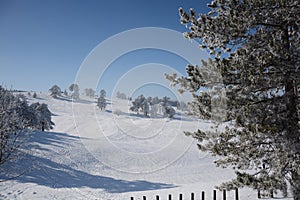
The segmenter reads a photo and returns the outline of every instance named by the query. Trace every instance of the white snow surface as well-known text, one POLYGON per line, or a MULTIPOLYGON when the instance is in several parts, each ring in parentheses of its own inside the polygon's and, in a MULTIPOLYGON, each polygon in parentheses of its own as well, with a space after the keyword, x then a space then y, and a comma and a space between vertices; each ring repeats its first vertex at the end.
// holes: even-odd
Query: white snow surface
MULTIPOLYGON (((150 199, 155 199, 156 194, 162 199, 167 199, 168 195, 172 193, 173 199, 178 199, 180 192, 188 200, 191 192, 195 193, 196 199, 200 199, 200 193, 205 190, 207 200, 212 199, 212 194, 215 186, 234 177, 234 172, 229 169, 216 168, 213 162, 215 158, 198 150, 194 139, 184 135, 183 131, 192 131, 209 128, 211 124, 204 121, 199 121, 178 111, 174 119, 155 118, 155 119, 139 116, 129 111, 128 101, 124 100, 114 99, 108 105, 105 112, 101 112, 96 106, 95 100, 87 99, 74 102, 67 98, 54 99, 45 94, 38 94, 38 99, 29 98, 30 103, 34 102, 47 103, 53 115, 53 120, 56 124, 53 130, 46 132, 35 131, 31 132, 18 160, 2 167, 12 176, 20 174, 22 175, 0 183, 0 199, 87 199, 116 200, 142 199, 143 195, 150 199)), ((257 192, 248 188, 239 190, 240 200, 257 199, 257 192)), ((234 199, 234 191, 229 191, 227 199, 234 199)), ((217 191, 217 198, 222 200, 222 191, 217 191)))

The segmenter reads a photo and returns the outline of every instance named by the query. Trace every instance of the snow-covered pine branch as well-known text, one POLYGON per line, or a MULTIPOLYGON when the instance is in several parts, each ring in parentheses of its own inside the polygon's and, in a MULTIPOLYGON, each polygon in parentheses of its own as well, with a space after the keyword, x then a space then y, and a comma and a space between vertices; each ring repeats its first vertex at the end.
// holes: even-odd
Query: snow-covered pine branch
POLYGON ((287 184, 291 186, 295 200, 300 200, 300 124, 299 120, 300 56, 299 46, 300 42, 300 20, 299 16, 300 10, 299 0, 282 1, 278 0, 248 1, 234 1, 213 0, 209 6, 211 10, 208 14, 196 15, 193 9, 187 12, 180 8, 180 22, 189 27, 189 31, 183 34, 188 39, 200 39, 200 46, 208 50, 213 58, 203 62, 203 66, 193 66, 192 62, 187 68, 187 77, 178 77, 174 75, 167 76, 173 85, 181 85, 181 92, 186 91, 193 93, 194 100, 191 104, 195 115, 201 118, 216 120, 213 109, 218 104, 227 110, 225 119, 233 122, 225 130, 219 129, 210 132, 198 130, 194 133, 187 133, 199 141, 198 145, 200 149, 222 157, 215 162, 220 166, 232 167, 236 170, 237 178, 230 182, 223 184, 222 187, 229 188, 248 186, 255 188, 277 189, 286 192, 287 184), (211 72, 220 74, 221 80, 206 72, 207 67, 211 67, 211 72), (215 85, 221 86, 221 92, 213 93, 213 89, 215 85), (252 173, 247 172, 251 169, 257 172, 252 173), (225 98, 216 98, 218 95, 225 98))

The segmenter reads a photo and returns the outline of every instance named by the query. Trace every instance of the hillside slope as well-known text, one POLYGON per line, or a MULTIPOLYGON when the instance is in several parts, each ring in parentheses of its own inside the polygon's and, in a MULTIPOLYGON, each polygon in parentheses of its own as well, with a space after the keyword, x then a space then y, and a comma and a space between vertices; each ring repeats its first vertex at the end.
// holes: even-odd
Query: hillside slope
MULTIPOLYGON (((133 196, 139 199, 146 194, 150 200, 158 195, 165 199, 169 193, 175 196, 182 192, 186 196, 195 191, 197 197, 204 190, 210 198, 215 185, 230 179, 234 176, 233 170, 221 169, 214 166, 212 157, 199 151, 194 140, 184 135, 182 131, 210 128, 210 123, 198 121, 183 114, 177 115, 172 120, 163 118, 151 119, 138 116, 128 111, 128 101, 114 99, 108 106, 106 112, 101 112, 95 105, 92 99, 83 100, 73 103, 68 99, 54 99, 45 94, 39 94, 40 99, 30 99, 30 101, 37 101, 48 104, 51 111, 54 115, 53 120, 56 125, 54 129, 48 132, 35 131, 31 133, 23 150, 23 154, 15 165, 3 166, 13 174, 25 173, 14 179, 3 182, 0 186, 0 199, 102 199, 125 200, 133 196), (119 115, 114 114, 117 109, 119 115)), ((241 199, 256 199, 256 192, 249 189, 241 189, 240 194, 241 199)), ((229 199, 233 198, 233 192, 229 192, 229 199)), ((221 192, 217 198, 221 198, 221 192)))

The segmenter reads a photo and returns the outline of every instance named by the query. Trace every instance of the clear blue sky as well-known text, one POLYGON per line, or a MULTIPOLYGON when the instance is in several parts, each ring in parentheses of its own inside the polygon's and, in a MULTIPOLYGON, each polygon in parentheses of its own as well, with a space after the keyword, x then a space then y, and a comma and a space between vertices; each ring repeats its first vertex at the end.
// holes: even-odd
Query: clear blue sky
MULTIPOLYGON (((211 0, 0 0, 0 83, 6 87, 23 90, 46 91, 54 84, 59 85, 62 89, 66 89, 74 81, 77 72, 80 66, 88 54, 100 43, 111 36, 130 29, 144 27, 159 27, 171 29, 182 32, 187 30, 179 21, 178 8, 182 7, 187 10, 192 7, 198 12, 207 12, 206 4, 211 0)), ((128 63, 128 59, 123 61, 130 65, 135 66, 138 64, 153 62, 162 62, 163 58, 168 65, 175 65, 172 61, 172 55, 168 55, 164 52, 160 51, 149 51, 144 54, 139 55, 134 65, 128 63), (156 58, 154 57, 161 52, 163 53, 156 58)), ((184 62, 178 61, 175 66, 185 65, 184 62)), ((118 70, 117 66, 111 73, 113 74, 118 70)), ((122 58, 115 63, 122 62, 122 58)), ((181 66, 183 71, 185 66, 181 66)))

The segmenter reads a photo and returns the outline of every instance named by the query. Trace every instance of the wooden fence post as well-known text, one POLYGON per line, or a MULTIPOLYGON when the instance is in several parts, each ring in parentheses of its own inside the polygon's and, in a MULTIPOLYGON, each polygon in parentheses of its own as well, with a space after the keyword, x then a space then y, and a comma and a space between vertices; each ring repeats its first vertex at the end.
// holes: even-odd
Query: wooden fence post
POLYGON ((236 188, 235 191, 235 200, 239 200, 239 195, 238 188, 236 188))
POLYGON ((206 192, 202 191, 202 200, 205 200, 205 193, 206 192))
MULTIPOLYGON (((235 200, 239 200, 239 191, 237 187, 235 190, 235 200)), ((213 190, 213 200, 217 200, 217 190, 213 190)), ((227 197, 226 190, 223 190, 223 200, 227 200, 227 197)), ((202 191, 201 194, 201 200, 205 200, 205 191, 202 191)), ((192 192, 191 195, 191 200, 195 200, 195 193, 192 192)), ((258 198, 261 198, 261 191, 262 190, 258 189, 258 198)), ((272 194, 275 192, 272 190, 271 189, 270 194, 271 198, 275 197, 272 194)), ((179 200, 183 200, 183 194, 179 194, 179 200)), ((172 194, 169 194, 168 196, 168 200, 172 200, 172 194)), ((158 200, 160 199, 159 195, 156 195, 156 200, 158 200)), ((145 196, 143 196, 142 200, 147 200, 147 197, 145 196)), ((130 197, 130 200, 134 200, 134 197, 130 197)))
POLYGON ((216 200, 218 198, 216 197, 217 195, 216 196, 217 191, 215 190, 213 190, 213 200, 216 200))
POLYGON ((223 200, 226 200, 226 190, 223 190, 223 200))

